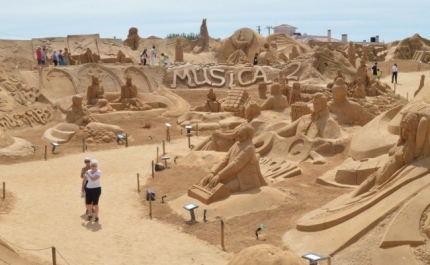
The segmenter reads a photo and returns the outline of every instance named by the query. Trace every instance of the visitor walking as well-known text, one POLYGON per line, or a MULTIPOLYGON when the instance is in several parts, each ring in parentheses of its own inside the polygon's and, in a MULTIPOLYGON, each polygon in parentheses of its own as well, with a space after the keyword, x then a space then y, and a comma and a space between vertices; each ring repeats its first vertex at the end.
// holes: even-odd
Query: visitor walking
POLYGON ((65 58, 63 53, 62 50, 59 50, 59 56, 58 54, 59 64, 60 66, 64 66, 66 65, 65 62, 65 58))
POLYGON ((377 70, 378 70, 377 66, 377 62, 376 61, 373 67, 372 65, 372 73, 374 77, 377 77, 377 70))
POLYGON ((253 60, 253 64, 254 66, 258 65, 258 53, 255 53, 254 59, 253 60))
POLYGON ((38 48, 37 46, 36 53, 36 57, 38 64, 38 68, 41 68, 42 63, 42 59, 43 55, 42 54, 42 50, 40 46, 38 48))
MULTIPOLYGON (((88 157, 87 156, 84 160, 85 165, 81 170, 80 176, 83 180, 85 177, 85 173, 89 170, 91 169, 90 163, 91 161, 92 160, 88 157)), ((82 197, 84 197, 86 193, 86 186, 88 182, 88 180, 84 181, 82 187, 81 191, 82 189, 81 195, 82 193, 82 197)), ((84 199, 84 205, 86 209, 86 202, 84 199)), ((87 209, 86 210, 86 214, 88 214, 89 213, 87 209)), ((94 210, 93 211, 94 213, 94 210)))
POLYGON ((156 53, 155 46, 153 46, 151 50, 150 56, 151 60, 151 66, 154 66, 155 64, 156 53))
POLYGON ((397 64, 395 63, 392 67, 391 71, 392 73, 392 84, 395 80, 396 85, 397 84, 398 68, 397 64))
POLYGON ((379 69, 377 69, 377 80, 379 81, 382 75, 382 71, 379 69))
MULTIPOLYGON (((92 221, 93 216, 91 214, 93 206, 95 210, 94 218, 94 222, 99 222, 99 198, 101 194, 101 183, 100 185, 101 172, 98 168, 98 161, 94 159, 90 163, 91 169, 85 172, 84 177, 82 184, 86 183, 85 188, 86 186, 85 194, 86 206, 89 213, 87 221, 92 221)), ((82 188, 82 193, 84 190, 82 188)))
POLYGON ((141 63, 142 65, 146 65, 148 55, 147 53, 147 49, 145 48, 142 53, 141 56, 141 63))
POLYGON ((51 58, 53 62, 55 67, 58 65, 58 56, 56 51, 54 49, 52 56, 51 54, 51 58))

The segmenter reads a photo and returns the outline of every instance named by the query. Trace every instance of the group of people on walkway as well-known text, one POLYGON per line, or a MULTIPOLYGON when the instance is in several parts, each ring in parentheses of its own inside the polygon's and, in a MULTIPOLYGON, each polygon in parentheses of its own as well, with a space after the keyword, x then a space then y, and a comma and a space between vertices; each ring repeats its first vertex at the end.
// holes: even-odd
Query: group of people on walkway
MULTIPOLYGON (((155 66, 157 54, 156 51, 155 46, 153 46, 150 52, 150 56, 148 56, 147 49, 145 48, 141 54, 141 65, 147 65, 147 61, 149 60, 151 66, 155 66)), ((170 61, 170 57, 165 53, 161 53, 161 57, 159 60, 158 65, 162 66, 166 66, 169 67, 171 62, 170 61)))
MULTIPOLYGON (((382 75, 382 71, 378 68, 377 63, 376 61, 373 67, 372 65, 372 73, 375 78, 379 81, 382 75)), ((392 78, 392 82, 390 83, 394 83, 394 81, 397 85, 397 83, 398 67, 396 63, 394 63, 394 64, 391 68, 392 78)))
POLYGON ((82 169, 80 175, 82 179, 81 192, 81 197, 85 197, 85 203, 87 218, 88 222, 89 221, 99 222, 99 200, 101 193, 101 185, 100 180, 101 176, 101 172, 98 168, 98 161, 94 159, 91 160, 88 156, 84 160, 85 165, 82 169))
MULTIPOLYGON (((43 48, 39 46, 38 46, 36 50, 36 57, 38 65, 39 68, 45 67, 44 66, 49 63, 47 63, 47 58, 46 49, 45 47, 43 48)), ((51 59, 55 67, 56 66, 65 66, 66 64, 65 58, 63 53, 62 50, 59 50, 58 54, 56 50, 54 50, 52 54, 50 59, 51 59)))

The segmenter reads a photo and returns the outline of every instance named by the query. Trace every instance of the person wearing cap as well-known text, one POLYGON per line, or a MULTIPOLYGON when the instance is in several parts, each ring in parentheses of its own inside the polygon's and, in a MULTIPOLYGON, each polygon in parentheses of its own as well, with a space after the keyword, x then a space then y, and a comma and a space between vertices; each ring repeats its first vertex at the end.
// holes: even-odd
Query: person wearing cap
MULTIPOLYGON (((87 156, 84 160, 85 165, 81 170, 80 178, 81 177, 83 179, 86 172, 91 169, 90 163, 91 161, 92 160, 88 157, 87 156)), ((86 191, 86 188, 85 188, 88 181, 86 181, 82 186, 82 192, 86 191)), ((84 201, 85 209, 86 207, 86 202, 84 201)), ((88 210, 86 210, 86 214, 88 214, 88 210)))
MULTIPOLYGON (((93 207, 95 209, 94 222, 98 222, 99 220, 98 213, 99 215, 99 208, 98 204, 101 193, 101 183, 100 185, 101 172, 98 168, 98 161, 94 159, 90 162, 91 169, 85 172, 82 184, 86 183, 85 186, 85 196, 87 211, 91 212, 93 207)), ((87 220, 90 221, 92 220, 93 216, 92 216, 90 212, 87 220)), ((84 188, 82 188, 82 193, 84 190, 84 188)))

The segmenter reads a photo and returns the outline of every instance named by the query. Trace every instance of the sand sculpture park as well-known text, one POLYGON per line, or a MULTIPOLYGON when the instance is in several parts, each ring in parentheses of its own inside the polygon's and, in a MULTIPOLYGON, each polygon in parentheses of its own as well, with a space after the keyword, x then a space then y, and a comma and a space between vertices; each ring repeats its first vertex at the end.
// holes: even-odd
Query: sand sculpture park
POLYGON ((428 264, 430 257, 430 199, 430 85, 425 77, 430 73, 430 41, 417 34, 393 43, 374 45, 348 43, 300 42, 284 34, 278 33, 263 37, 250 28, 238 29, 223 41, 210 38, 210 21, 203 19, 199 38, 193 41, 180 37, 165 39, 155 37, 141 38, 137 27, 124 31, 124 39, 105 39, 97 35, 73 35, 24 41, 0 40, 0 181, 3 185, 3 196, 0 205, 0 264, 53 264, 53 255, 57 264, 291 264, 310 264, 303 256, 313 252, 322 258, 317 264, 428 264), (85 157, 96 158, 103 173, 99 220, 88 221, 80 193, 82 179, 78 176, 85 157), (50 60, 44 67, 37 66, 36 53, 38 47, 44 47, 48 56, 55 50, 64 50, 67 65, 55 67, 50 60), (141 65, 140 52, 153 47, 170 56, 170 64, 141 65), (398 84, 391 83, 390 69, 395 62, 401 70, 398 84), (384 73, 379 81, 369 70, 376 61, 384 73), (259 54, 258 65, 252 64, 255 53, 259 54))

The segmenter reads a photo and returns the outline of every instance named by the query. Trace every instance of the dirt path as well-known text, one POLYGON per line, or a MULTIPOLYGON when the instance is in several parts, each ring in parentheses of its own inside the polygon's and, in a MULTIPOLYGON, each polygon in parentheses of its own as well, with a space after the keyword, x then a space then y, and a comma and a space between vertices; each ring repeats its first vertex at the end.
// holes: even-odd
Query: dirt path
MULTIPOLYGON (((424 87, 429 87, 430 85, 430 70, 425 70, 427 71, 415 72, 411 72, 405 73, 399 72, 398 75, 398 83, 396 86, 396 93, 399 94, 404 97, 408 97, 409 101, 412 97, 413 99, 414 92, 418 89, 421 75, 425 75, 427 77, 424 84, 424 87)), ((389 75, 381 79, 381 83, 382 82, 389 84, 393 89, 394 85, 391 82, 391 75, 389 75)))
MULTIPOLYGON (((231 256, 203 241, 180 232, 177 228, 149 219, 146 207, 141 204, 136 185, 136 172, 145 175, 150 167, 150 162, 155 156, 156 144, 115 150, 73 155, 42 161, 0 166, 0 181, 6 181, 8 191, 14 195, 16 200, 13 210, 6 215, 0 215, 0 235, 14 243, 27 248, 40 248, 55 246, 71 265, 78 264, 203 264, 225 265, 231 256), (99 167, 102 171, 102 194, 100 200, 100 224, 89 222, 85 220, 83 199, 79 196, 80 184, 79 172, 85 156, 98 159, 99 167)), ((51 250, 38 252, 30 252, 46 264, 51 264, 51 250)), ((182 145, 170 145, 170 148, 180 148, 182 145)), ((57 257, 58 264, 67 264, 57 257)), ((19 252, 26 256, 29 251, 19 252)))

